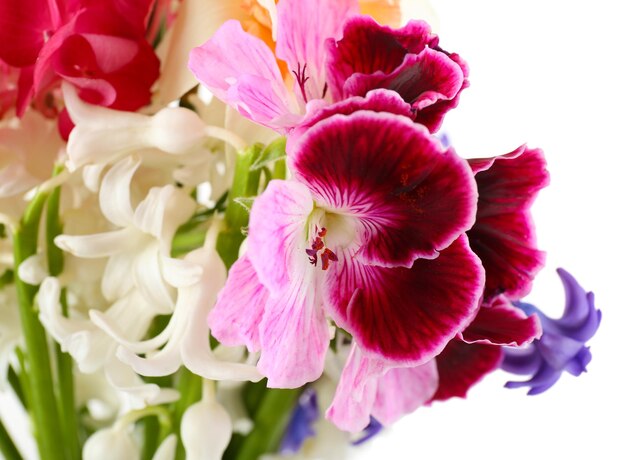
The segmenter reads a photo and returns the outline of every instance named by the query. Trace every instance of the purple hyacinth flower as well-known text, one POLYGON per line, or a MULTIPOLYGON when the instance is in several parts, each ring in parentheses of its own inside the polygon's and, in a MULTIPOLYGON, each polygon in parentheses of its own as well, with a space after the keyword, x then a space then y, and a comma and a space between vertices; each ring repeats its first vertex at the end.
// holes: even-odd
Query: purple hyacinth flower
POLYGON ((306 439, 315 435, 315 431, 312 426, 318 419, 320 415, 315 390, 308 388, 303 392, 298 401, 298 403, 292 414, 291 418, 286 428, 279 450, 281 454, 292 454, 298 452, 306 439))
POLYGON ((382 424, 377 420, 374 417, 370 417, 370 421, 369 425, 365 428, 356 440, 352 441, 352 445, 361 445, 375 436, 384 428, 382 424))
POLYGON ((573 276, 563 269, 556 269, 565 289, 566 301, 564 315, 559 319, 551 319, 533 305, 519 302, 515 304, 529 315, 535 313, 539 316, 543 330, 543 336, 523 349, 506 349, 501 368, 505 371, 520 375, 530 375, 531 379, 524 381, 511 381, 504 384, 508 388, 530 387, 528 394, 533 395, 544 392, 556 383, 564 370, 575 376, 584 372, 591 359, 591 354, 586 342, 595 335, 601 321, 601 311, 595 308, 593 293, 585 291, 578 283, 573 276))

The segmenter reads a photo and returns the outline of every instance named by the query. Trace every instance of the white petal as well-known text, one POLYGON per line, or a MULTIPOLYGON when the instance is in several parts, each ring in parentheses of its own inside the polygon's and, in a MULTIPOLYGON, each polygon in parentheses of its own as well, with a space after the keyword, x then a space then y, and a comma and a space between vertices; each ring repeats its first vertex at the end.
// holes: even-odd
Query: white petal
POLYGON ((101 184, 99 197, 101 210, 105 217, 111 222, 120 227, 125 227, 131 225, 133 220, 133 211, 131 202, 130 185, 133 177, 141 162, 133 157, 129 157, 116 163, 107 173, 103 179, 101 184))
POLYGON ((134 286, 132 276, 129 276, 134 265, 136 255, 132 252, 122 252, 114 254, 107 260, 104 272, 102 276, 101 285, 102 293, 107 300, 112 302, 128 294, 134 286))
POLYGON ((166 284, 161 271, 159 244, 155 241, 145 248, 136 256, 132 275, 135 281, 135 285, 147 302, 152 305, 155 314, 167 314, 172 312, 174 307, 174 293, 172 287, 166 284))
POLYGON ((242 389, 244 384, 240 382, 230 382, 224 381, 217 384, 217 394, 216 396, 218 400, 228 412, 233 423, 233 431, 243 435, 247 435, 253 427, 253 423, 248 414, 248 410, 244 407, 242 389))
POLYGON ((163 275, 166 281, 173 286, 178 288, 191 286, 199 281, 203 273, 202 265, 193 264, 183 260, 163 256, 162 261, 163 275))
POLYGON ((151 460, 174 460, 176 451, 177 442, 177 438, 175 434, 171 434, 165 438, 160 445, 151 460))
POLYGON ((181 424, 181 437, 189 460, 220 460, 230 440, 232 432, 232 425, 229 415, 223 407, 214 401, 201 401, 190 406, 183 416, 181 424))
POLYGON ((49 275, 47 271, 46 260, 44 254, 38 253, 27 258, 21 263, 18 269, 18 277, 24 282, 34 286, 41 284, 45 278, 49 275))
POLYGON ((205 138, 205 123, 192 111, 188 109, 179 107, 168 107, 160 111, 152 117, 150 127, 147 136, 153 146, 165 152, 178 155, 183 154, 202 144, 205 138))
POLYGON ((108 460, 112 459, 121 460, 139 460, 140 456, 140 451, 125 427, 119 428, 114 427, 103 429, 92 434, 85 444, 83 450, 83 458, 86 460, 108 460))
POLYGON ((72 235, 59 235, 53 240, 59 248, 76 256, 86 258, 97 258, 110 256, 120 252, 133 250, 136 246, 138 241, 142 236, 133 228, 130 227, 110 232, 88 235, 70 236, 72 235))
POLYGON ((94 164, 92 165, 86 165, 83 169, 82 173, 83 177, 83 181, 88 190, 95 193, 99 190, 100 178, 102 173, 107 165, 105 164, 94 164))
POLYGON ((146 233, 150 234, 161 240, 169 243, 173 237, 177 228, 188 220, 192 215, 195 209, 196 205, 195 201, 181 190, 171 185, 160 188, 152 188, 145 200, 138 205, 135 211, 134 221, 136 226, 146 233))

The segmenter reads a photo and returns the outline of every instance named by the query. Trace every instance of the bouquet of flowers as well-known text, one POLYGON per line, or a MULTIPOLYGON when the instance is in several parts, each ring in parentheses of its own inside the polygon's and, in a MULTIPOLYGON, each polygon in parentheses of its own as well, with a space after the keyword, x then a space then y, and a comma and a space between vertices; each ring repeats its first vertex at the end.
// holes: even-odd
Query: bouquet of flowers
POLYGON ((601 317, 592 297, 566 270, 557 271, 567 295, 562 318, 552 319, 523 300, 545 260, 537 245, 529 207, 549 179, 543 151, 523 145, 508 154, 466 159, 439 130, 448 111, 456 108, 468 83, 468 66, 460 55, 450 52, 422 19, 401 20, 400 1, 374 0, 25 0, 0 2, 0 411, 0 449, 7 459, 211 459, 344 458, 352 444, 360 444, 420 406, 461 396, 498 367, 519 376, 506 387, 529 387, 528 394, 544 393, 564 372, 581 375, 592 357, 586 342, 596 333, 601 317))

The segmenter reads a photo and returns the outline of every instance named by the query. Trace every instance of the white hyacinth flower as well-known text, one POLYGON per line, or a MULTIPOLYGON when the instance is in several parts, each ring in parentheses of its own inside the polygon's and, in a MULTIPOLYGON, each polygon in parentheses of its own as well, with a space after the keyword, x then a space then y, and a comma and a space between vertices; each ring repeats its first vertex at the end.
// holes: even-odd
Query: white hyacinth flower
POLYGON ((86 460, 140 460, 140 450, 130 433, 128 426, 117 424, 112 427, 100 430, 91 435, 83 447, 83 458, 86 460))
POLYGON ((230 440, 232 433, 232 426, 230 418, 227 412, 217 401, 214 393, 213 382, 205 381, 204 383, 202 400, 192 405, 185 411, 181 423, 181 436, 188 460, 220 460, 230 440))
POLYGON ((156 376, 169 375, 183 365, 196 374, 212 380, 258 381, 262 378, 254 365, 243 363, 243 348, 233 348, 218 346, 216 350, 211 350, 208 338, 209 331, 206 319, 210 310, 215 302, 218 291, 223 287, 226 277, 226 269, 214 246, 218 229, 215 224, 209 231, 204 247, 189 253, 181 263, 188 263, 201 268, 201 277, 188 277, 185 268, 176 274, 174 269, 170 275, 170 279, 176 278, 179 286, 177 299, 173 314, 167 327, 156 337, 141 342, 128 340, 106 316, 96 311, 91 312, 92 321, 109 334, 121 345, 118 351, 118 357, 133 367, 137 373, 147 376, 156 376))
POLYGON ((181 278, 181 270, 186 278, 197 279, 201 270, 195 266, 170 257, 171 242, 178 227, 191 217, 197 204, 182 191, 171 185, 152 188, 145 199, 133 210, 131 196, 131 181, 140 162, 129 156, 112 167, 103 180, 100 192, 100 205, 102 214, 120 229, 98 234, 77 236, 61 235, 54 240, 58 247, 78 257, 89 258, 109 257, 102 280, 102 291, 106 299, 112 301, 125 295, 136 287, 155 310, 155 315, 171 313, 174 306, 174 291, 172 287, 177 285, 176 279, 167 280, 168 277, 181 278))

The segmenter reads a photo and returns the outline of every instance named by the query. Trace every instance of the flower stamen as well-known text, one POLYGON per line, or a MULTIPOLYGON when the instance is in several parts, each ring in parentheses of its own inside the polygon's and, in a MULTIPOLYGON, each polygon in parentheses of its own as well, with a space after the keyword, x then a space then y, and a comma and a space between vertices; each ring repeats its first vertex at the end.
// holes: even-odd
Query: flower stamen
POLYGON ((318 256, 318 252, 321 251, 320 256, 322 263, 322 270, 326 271, 329 267, 331 261, 339 261, 336 255, 333 251, 326 247, 324 241, 322 240, 326 235, 326 227, 319 230, 316 225, 316 236, 310 248, 306 249, 305 253, 309 256, 309 260, 312 265, 317 266, 318 256))

